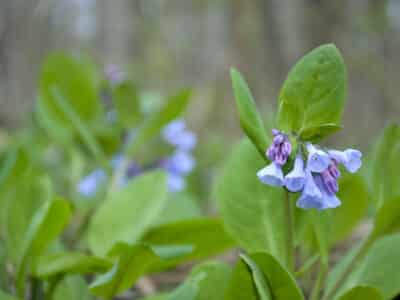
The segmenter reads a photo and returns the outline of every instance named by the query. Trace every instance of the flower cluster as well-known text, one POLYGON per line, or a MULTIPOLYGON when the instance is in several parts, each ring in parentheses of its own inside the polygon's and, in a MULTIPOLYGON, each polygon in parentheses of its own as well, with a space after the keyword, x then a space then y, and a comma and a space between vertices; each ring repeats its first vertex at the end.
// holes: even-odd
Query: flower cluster
MULTIPOLYGON (((347 171, 354 174, 361 166, 361 159, 362 155, 360 151, 352 149, 348 149, 344 151, 332 150, 324 150, 318 146, 310 143, 304 143, 304 154, 306 157, 306 165, 303 156, 303 151, 299 150, 295 158, 293 170, 289 172, 285 177, 281 168, 286 164, 291 153, 292 149, 288 136, 275 129, 272 132, 274 137, 272 145, 267 150, 266 155, 271 160, 271 164, 257 172, 257 176, 263 183, 275 186, 285 186, 290 192, 302 192, 297 201, 297 206, 306 209, 315 208, 320 210, 338 207, 342 203, 336 195, 339 189, 338 180, 341 174, 338 168, 339 164, 343 165, 347 171)), ((300 142, 299 149, 303 146, 300 142)))
MULTIPOLYGON (((166 143, 174 147, 173 153, 146 166, 141 166, 137 161, 131 161, 125 171, 125 173, 119 185, 124 186, 133 178, 147 171, 160 168, 166 171, 168 175, 168 187, 170 192, 177 192, 183 190, 186 185, 185 177, 192 171, 196 163, 192 153, 197 143, 197 138, 195 134, 187 129, 184 120, 180 119, 170 122, 162 131, 161 136, 166 143)), ((96 169, 80 181, 77 186, 77 191, 82 195, 86 197, 93 197, 97 192, 99 187, 107 181, 107 175, 105 171, 101 169, 96 169)), ((114 170, 120 167, 123 160, 123 156, 119 154, 113 157, 111 164, 114 170)))

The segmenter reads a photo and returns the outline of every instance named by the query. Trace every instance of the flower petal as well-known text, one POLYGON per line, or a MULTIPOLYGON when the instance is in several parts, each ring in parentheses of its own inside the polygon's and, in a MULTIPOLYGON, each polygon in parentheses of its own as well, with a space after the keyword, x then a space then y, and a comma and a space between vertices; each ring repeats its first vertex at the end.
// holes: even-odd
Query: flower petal
POLYGON ((284 184, 284 179, 282 170, 280 166, 273 162, 269 165, 258 171, 257 174, 258 178, 264 183, 273 186, 283 186, 284 184))

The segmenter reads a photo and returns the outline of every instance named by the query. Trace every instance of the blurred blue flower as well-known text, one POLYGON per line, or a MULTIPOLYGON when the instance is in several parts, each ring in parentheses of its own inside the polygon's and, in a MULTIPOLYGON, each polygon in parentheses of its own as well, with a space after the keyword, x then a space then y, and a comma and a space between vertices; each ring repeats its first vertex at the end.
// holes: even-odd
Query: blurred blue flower
POLYGON ((186 186, 186 182, 183 176, 179 175, 180 174, 169 173, 168 175, 167 182, 168 188, 170 192, 178 192, 183 190, 186 186))
POLYGON ((257 172, 257 175, 261 182, 273 186, 283 186, 284 184, 284 178, 282 170, 280 165, 274 162, 271 163, 271 164, 265 167, 257 172))
POLYGON ((105 171, 101 169, 97 169, 85 177, 78 183, 77 190, 80 194, 86 197, 93 197, 96 193, 98 189, 99 185, 103 184, 106 180, 107 176, 105 171))
POLYGON ((185 151, 181 151, 177 150, 174 154, 167 158, 163 160, 162 165, 164 169, 175 174, 185 175, 191 172, 194 168, 196 163, 194 158, 193 158, 191 154, 185 151))
POLYGON ((288 190, 292 192, 298 192, 302 190, 303 189, 306 178, 306 174, 304 170, 304 162, 302 157, 300 153, 296 155, 296 157, 293 170, 285 176, 285 185, 288 190))
POLYGON ((344 151, 332 150, 328 151, 328 153, 331 157, 333 159, 339 163, 343 164, 344 166, 349 172, 354 173, 361 167, 362 163, 361 159, 362 157, 362 153, 358 150, 352 149, 348 149, 344 151))
POLYGON ((192 132, 187 130, 185 122, 183 119, 179 119, 173 121, 166 125, 162 131, 162 136, 165 141, 171 145, 176 147, 181 150, 188 151, 193 150, 197 143, 197 139, 196 135, 192 132))

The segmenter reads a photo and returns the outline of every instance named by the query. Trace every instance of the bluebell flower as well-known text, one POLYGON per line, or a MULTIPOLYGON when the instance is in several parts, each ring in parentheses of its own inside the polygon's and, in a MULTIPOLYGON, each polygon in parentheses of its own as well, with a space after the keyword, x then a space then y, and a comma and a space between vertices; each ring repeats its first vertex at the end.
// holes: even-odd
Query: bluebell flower
POLYGON ((82 195, 86 197, 93 197, 96 193, 98 189, 99 185, 100 185, 106 181, 107 177, 106 173, 105 171, 101 169, 97 169, 84 178, 78 183, 77 187, 77 191, 82 195))
POLYGON ((336 197, 337 188, 332 189, 332 188, 328 186, 326 181, 323 175, 322 174, 318 174, 314 176, 314 177, 316 184, 320 190, 322 195, 322 201, 321 205, 320 210, 332 208, 335 208, 341 205, 341 201, 336 197))
POLYGON ((311 172, 315 172, 319 173, 325 171, 331 163, 331 159, 330 155, 325 152, 324 151, 317 148, 309 142, 306 146, 308 151, 307 169, 311 171, 311 172))
POLYGON ((302 190, 303 189, 306 178, 306 174, 304 170, 304 162, 302 157, 300 153, 296 156, 296 157, 293 170, 285 176, 285 185, 288 190, 292 192, 298 192, 302 190))
POLYGON ((320 209, 323 207, 323 196, 315 181, 313 176, 311 172, 307 170, 306 173, 306 179, 302 193, 298 199, 296 203, 297 207, 305 209, 309 209, 313 208, 320 209))
POLYGON ((273 186, 283 186, 284 184, 284 178, 282 170, 280 165, 274 162, 271 163, 271 164, 265 167, 257 172, 257 175, 261 182, 273 186))
POLYGON ((184 120, 179 119, 171 122, 162 130, 162 136, 165 141, 181 150, 188 151, 192 150, 197 144, 197 139, 196 135, 192 132, 187 130, 184 120))
POLYGON ((359 151, 354 149, 348 149, 344 151, 332 150, 328 151, 329 154, 332 158, 333 159, 339 163, 343 164, 344 166, 349 172, 354 173, 361 167, 362 163, 361 159, 363 154, 359 151))
POLYGON ((167 178, 167 182, 168 190, 171 192, 178 192, 183 190, 186 186, 186 182, 183 176, 179 175, 180 174, 169 173, 167 178))
POLYGON ((171 156, 165 159, 161 162, 162 167, 163 167, 169 172, 171 172, 175 174, 185 175, 189 173, 194 169, 196 162, 195 160, 189 152, 183 151, 178 150, 171 156))

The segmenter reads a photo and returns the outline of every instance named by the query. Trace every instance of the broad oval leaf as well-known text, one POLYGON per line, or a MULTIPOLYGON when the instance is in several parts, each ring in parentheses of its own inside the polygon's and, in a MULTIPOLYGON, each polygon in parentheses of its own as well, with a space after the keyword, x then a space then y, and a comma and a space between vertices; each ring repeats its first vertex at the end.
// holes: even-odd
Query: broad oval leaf
POLYGON ((383 296, 382 295, 378 289, 372 287, 366 286, 358 286, 353 288, 340 297, 339 300, 384 300, 383 296))
POLYGON ((248 257, 257 266, 264 276, 268 284, 269 288, 274 300, 285 300, 289 299, 294 300, 304 300, 304 297, 300 289, 297 285, 295 280, 287 270, 271 255, 265 252, 259 252, 248 255, 248 257))
POLYGON ((138 177, 131 181, 122 189, 111 194, 102 204, 95 213, 89 226, 88 238, 89 246, 93 253, 99 256, 103 256, 118 242, 134 243, 140 239, 143 235, 156 220, 161 213, 168 199, 167 194, 166 177, 164 173, 159 171, 154 171, 138 177))
POLYGON ((111 261, 105 259, 86 255, 81 253, 68 252, 64 253, 49 254, 42 256, 36 263, 34 271, 34 275, 38 277, 45 278, 61 274, 89 274, 94 273, 103 272, 110 268, 112 265, 111 261))
POLYGON ((94 67, 89 63, 81 58, 72 57, 62 53, 54 53, 47 58, 43 65, 40 77, 39 88, 41 106, 45 108, 52 116, 52 120, 56 120, 66 128, 72 128, 73 124, 55 104, 54 94, 50 90, 56 86, 66 98, 73 109, 83 121, 94 121, 98 116, 101 111, 101 105, 97 93, 96 81, 94 75, 94 67))
POLYGON ((254 146, 247 140, 245 140, 235 147, 233 152, 228 159, 216 183, 215 189, 220 211, 227 231, 237 242, 240 246, 250 252, 259 251, 267 251, 276 257, 285 265, 288 255, 286 247, 287 235, 287 225, 285 217, 284 203, 285 199, 283 189, 268 186, 261 183, 256 176, 256 172, 263 167, 265 163, 257 152, 254 146))
POLYGON ((253 280, 252 272, 243 260, 238 260, 234 268, 223 299, 226 300, 258 300, 258 294, 257 289, 253 280))
POLYGON ((203 219, 186 220, 154 227, 147 232, 142 239, 141 242, 154 246, 188 245, 193 246, 193 251, 181 257, 165 261, 165 265, 159 266, 162 268, 169 267, 186 261, 203 259, 212 256, 219 254, 231 248, 235 245, 232 239, 227 234, 224 229, 223 225, 220 220, 212 218, 201 218, 203 219))
POLYGON ((383 202, 377 213, 375 217, 374 227, 372 232, 373 238, 377 238, 384 235, 400 231, 400 197, 396 197, 396 198, 383 202))
POLYGON ((266 135, 265 127, 261 118, 257 110, 255 102, 248 86, 241 74, 235 69, 231 69, 231 77, 234 95, 236 101, 236 105, 239 116, 240 123, 242 128, 248 137, 263 157, 265 157, 264 153, 267 148, 268 144, 268 139, 266 135))
MULTIPOLYGON (((346 87, 346 72, 343 60, 337 48, 332 43, 318 47, 303 57, 290 71, 287 78, 282 87, 279 98, 279 110, 278 114, 279 128, 287 132, 297 132, 297 133, 327 124, 332 124, 329 126, 338 126, 340 122, 345 99, 346 87)), ((307 137, 312 140, 315 136, 322 137, 330 133, 331 132, 320 129, 307 137)))

